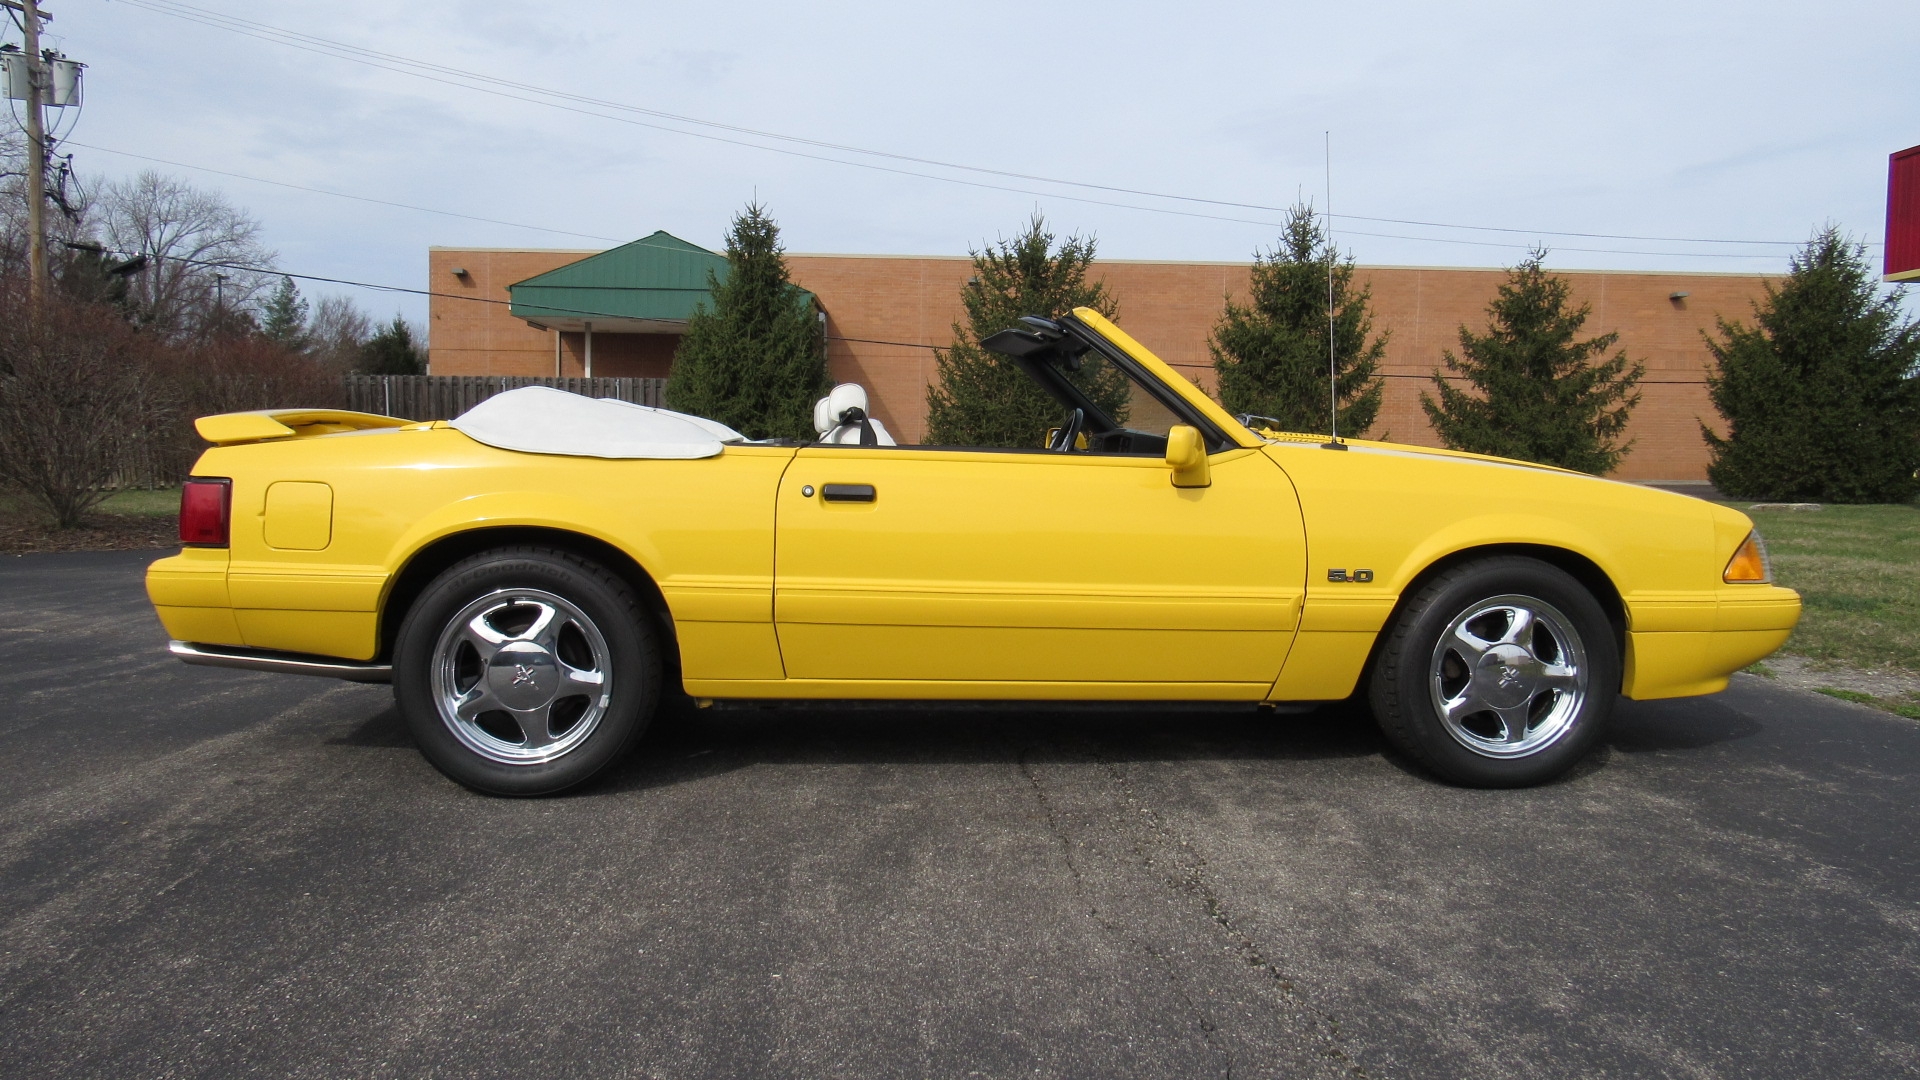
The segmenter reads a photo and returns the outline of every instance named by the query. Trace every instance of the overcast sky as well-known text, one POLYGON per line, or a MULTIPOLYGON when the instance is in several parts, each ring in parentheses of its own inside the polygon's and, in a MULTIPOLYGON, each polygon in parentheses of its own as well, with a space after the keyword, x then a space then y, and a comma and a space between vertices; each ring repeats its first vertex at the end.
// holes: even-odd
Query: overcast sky
MULTIPOLYGON (((1335 217, 1338 241, 1365 265, 1510 265, 1535 241, 1549 245, 1554 268, 1784 271, 1789 246, 1554 235, 1585 233, 1711 241, 1799 241, 1827 221, 1877 245, 1882 238, 1888 153, 1920 142, 1920 3, 1600 3, 1179 3, 686 3, 298 0, 50 0, 52 43, 87 64, 87 103, 71 138, 78 168, 95 178, 157 168, 218 190, 259 218, 286 271, 422 288, 429 245, 600 248, 661 229, 718 248, 732 214, 757 195, 795 252, 958 254, 1016 230, 1036 208, 1061 232, 1093 233, 1108 258, 1243 260, 1275 240, 1277 212, 1162 196, 1278 207, 1304 196, 1324 206, 1323 132, 1331 131, 1335 215, 1550 232, 1494 232, 1335 217), (190 21, 207 11, 399 58, 374 65, 190 21), (623 111, 622 106, 953 165, 1152 193, 1133 194, 874 156, 623 111), (337 198, 184 167, 189 166, 514 223, 494 224, 337 198), (504 80, 497 93, 394 71, 411 60, 504 80)), ((372 312, 424 316, 423 299, 354 291, 372 312)))

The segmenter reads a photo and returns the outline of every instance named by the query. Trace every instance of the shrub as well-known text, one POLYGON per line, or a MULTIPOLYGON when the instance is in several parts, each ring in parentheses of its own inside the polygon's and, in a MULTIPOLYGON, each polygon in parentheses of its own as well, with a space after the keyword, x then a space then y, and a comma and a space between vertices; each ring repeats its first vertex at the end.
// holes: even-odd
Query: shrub
POLYGON ((122 467, 156 423, 165 424, 167 403, 151 371, 152 340, 133 329, 113 306, 53 299, 34 310, 14 294, 0 300, 0 483, 46 511, 60 528, 73 528, 110 490, 122 467))
POLYGON ((357 370, 365 373, 393 375, 418 375, 427 372, 427 359, 424 350, 417 344, 413 330, 401 315, 396 314, 390 323, 382 326, 360 348, 357 370))
POLYGON ((145 449, 150 475, 172 479, 184 477, 206 445, 193 430, 192 421, 201 416, 258 409, 301 407, 325 408, 345 405, 344 384, 321 360, 288 349, 256 333, 224 334, 151 352, 159 405, 149 428, 151 442, 145 449))
POLYGON ((791 283, 780 245, 778 225, 756 203, 734 218, 727 244, 728 275, 724 282, 709 274, 710 303, 695 310, 677 352, 664 395, 672 409, 719 420, 751 438, 783 437, 810 441, 816 434, 811 420, 814 403, 827 389, 825 333, 814 304, 804 291, 791 283))
MULTIPOLYGON (((1114 319, 1118 304, 1102 283, 1086 279, 1097 247, 1093 238, 1070 237, 1056 249, 1043 220, 1037 213, 1020 235, 972 253, 974 274, 961 291, 966 323, 953 325, 953 347, 935 351, 937 382, 928 390, 928 442, 936 445, 1038 448, 1049 428, 1061 422, 1062 407, 1015 364, 980 347, 981 339, 1018 324, 1021 316, 1057 317, 1083 305, 1114 319)), ((1130 386, 1124 374, 1104 363, 1089 364, 1068 375, 1093 403, 1119 422, 1127 418, 1130 386)))
POLYGON ((1450 385, 1437 369, 1432 375, 1439 401, 1423 392, 1421 405, 1448 448, 1543 463, 1596 474, 1611 472, 1632 445, 1619 439, 1641 395, 1633 389, 1644 374, 1644 365, 1620 353, 1604 358, 1619 338, 1615 331, 1582 340, 1578 336, 1591 312, 1590 305, 1570 306, 1571 283, 1542 269, 1544 251, 1536 250, 1510 271, 1488 308, 1489 327, 1481 336, 1459 327, 1460 355, 1442 353, 1446 369, 1472 383, 1477 395, 1450 385))
POLYGON ((1899 318, 1897 298, 1878 290, 1862 247, 1829 226, 1792 258, 1788 279, 1755 305, 1754 326, 1722 320, 1706 342, 1716 364, 1708 379, 1710 397, 1727 424, 1724 438, 1701 424, 1713 460, 1707 473, 1717 487, 1730 496, 1756 499, 1856 503, 1909 501, 1920 489, 1920 371, 1920 324, 1899 318))
POLYGON ((1386 350, 1387 334, 1373 335, 1369 287, 1354 287, 1355 264, 1341 259, 1311 207, 1299 204, 1291 209, 1279 246, 1264 255, 1256 253, 1247 305, 1236 304, 1230 296, 1208 342, 1217 375, 1221 403, 1231 412, 1271 418, 1283 431, 1318 432, 1328 428, 1333 397, 1327 386, 1330 365, 1336 370, 1339 432, 1360 436, 1374 424, 1383 398, 1383 383, 1374 373, 1386 350), (1329 281, 1332 285, 1334 349, 1329 351, 1329 281))

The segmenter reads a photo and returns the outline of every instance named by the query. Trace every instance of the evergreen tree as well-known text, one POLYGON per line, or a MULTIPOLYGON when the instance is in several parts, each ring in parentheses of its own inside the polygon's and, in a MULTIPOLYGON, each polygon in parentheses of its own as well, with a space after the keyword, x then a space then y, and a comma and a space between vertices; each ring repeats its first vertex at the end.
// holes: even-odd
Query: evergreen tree
POLYGON ((1369 287, 1354 288, 1354 261, 1341 259, 1316 213, 1307 204, 1292 207, 1279 246, 1264 255, 1256 253, 1248 305, 1242 306, 1229 299, 1209 339, 1222 404, 1234 414, 1252 414, 1277 420, 1282 431, 1319 432, 1328 428, 1330 396, 1327 384, 1330 362, 1337 370, 1339 431, 1359 436, 1373 425, 1381 404, 1384 382, 1374 375, 1386 348, 1387 334, 1373 335, 1369 287), (1333 284, 1333 357, 1328 356, 1328 276, 1333 284))
POLYGON ((1791 259, 1788 279, 1755 305, 1755 327, 1720 319, 1717 336, 1706 339, 1716 364, 1708 379, 1710 397, 1728 425, 1724 439, 1701 424, 1713 459, 1707 474, 1719 490, 1735 497, 1840 502, 1906 502, 1920 490, 1914 471, 1920 467, 1920 323, 1900 319, 1897 297, 1878 291, 1863 247, 1828 226, 1791 259))
POLYGON ((65 243, 51 255, 50 262, 55 284, 62 295, 75 302, 110 305, 130 320, 135 316, 135 306, 130 299, 129 272, 136 272, 141 263, 123 261, 116 257, 109 257, 101 246, 95 243, 80 241, 65 243))
POLYGON ((216 302, 194 315, 191 325, 193 338, 203 342, 218 339, 235 339, 251 337, 260 333, 260 326, 253 313, 233 305, 216 302))
POLYGON ((726 247, 728 267, 725 281, 710 273, 711 304, 696 309, 676 353, 665 394, 670 408, 720 421, 750 437, 813 440, 812 407, 828 388, 825 331, 814 303, 790 279, 776 223, 757 202, 733 219, 726 247))
POLYGON ((291 351, 303 351, 309 343, 307 328, 308 302, 301 295, 291 278, 283 276, 280 284, 263 306, 262 332, 270 340, 291 351))
POLYGON ((402 316, 396 314, 392 322, 382 327, 361 348, 357 371, 371 374, 412 375, 425 374, 427 366, 425 351, 416 343, 412 329, 402 316))
MULTIPOLYGON (((1009 359, 980 348, 980 340, 1017 324, 1022 316, 1056 317, 1083 306, 1114 319, 1118 304, 1102 283, 1086 280, 1097 246, 1092 238, 1069 237, 1059 248, 1037 212, 1020 235, 972 252, 973 275, 961 291, 966 322, 953 324, 954 346, 935 352, 937 383, 928 390, 928 442, 935 445, 1039 448, 1048 429, 1063 422, 1063 408, 1009 359)), ((1117 421, 1126 421, 1131 386, 1124 374, 1104 363, 1089 363, 1068 375, 1092 402, 1117 421)))
POLYGON ((1460 356, 1443 352, 1446 369, 1472 384, 1478 395, 1450 384, 1437 369, 1432 375, 1439 399, 1422 392, 1422 407, 1448 448, 1543 463, 1596 474, 1611 472, 1632 445, 1618 440, 1641 396, 1634 388, 1644 374, 1644 363, 1628 360, 1624 351, 1600 360, 1618 341, 1617 331, 1578 341, 1592 306, 1569 307, 1571 283, 1542 269, 1545 249, 1536 249, 1511 270, 1488 308, 1489 330, 1481 336, 1459 327, 1460 356))

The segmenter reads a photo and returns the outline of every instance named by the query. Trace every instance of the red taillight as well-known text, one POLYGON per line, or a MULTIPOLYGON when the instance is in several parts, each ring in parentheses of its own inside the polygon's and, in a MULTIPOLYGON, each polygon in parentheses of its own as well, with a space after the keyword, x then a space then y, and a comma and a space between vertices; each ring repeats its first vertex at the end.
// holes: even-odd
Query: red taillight
POLYGON ((191 477, 186 480, 182 488, 179 527, 180 542, 185 546, 228 547, 231 497, 231 480, 227 478, 209 478, 191 477))

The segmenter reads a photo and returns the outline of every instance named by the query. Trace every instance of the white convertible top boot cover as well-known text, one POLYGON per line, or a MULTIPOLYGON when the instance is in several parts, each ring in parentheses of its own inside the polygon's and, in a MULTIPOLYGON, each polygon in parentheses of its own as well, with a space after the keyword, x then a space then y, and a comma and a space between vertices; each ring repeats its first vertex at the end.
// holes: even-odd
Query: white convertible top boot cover
POLYGON ((724 443, 745 441, 743 435, 713 420, 613 399, 595 399, 544 386, 529 386, 494 395, 449 422, 450 426, 481 443, 498 448, 531 453, 619 459, 696 459, 721 455, 724 443))

